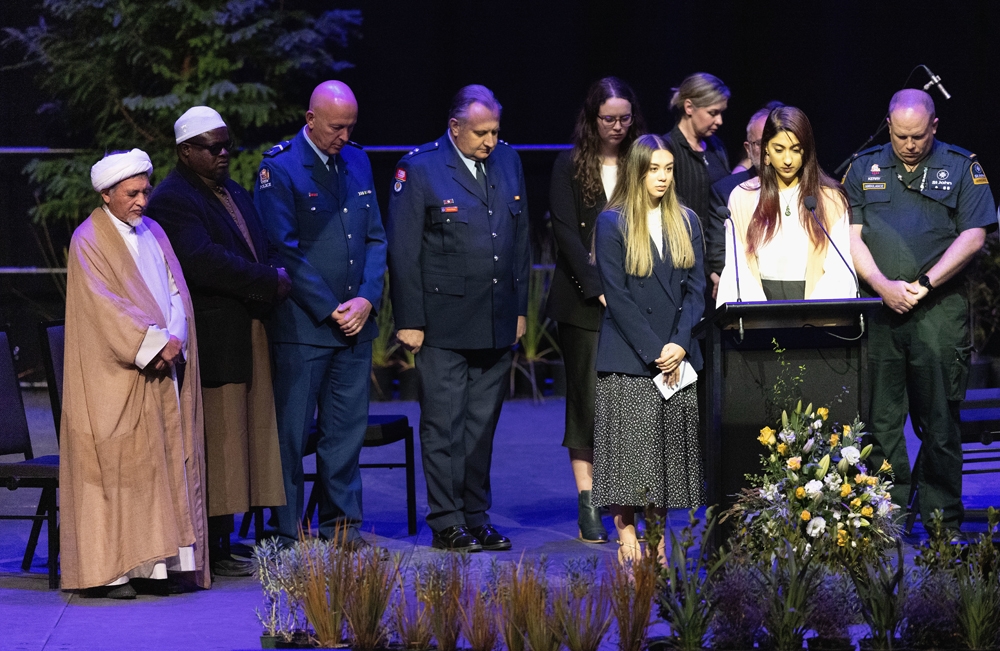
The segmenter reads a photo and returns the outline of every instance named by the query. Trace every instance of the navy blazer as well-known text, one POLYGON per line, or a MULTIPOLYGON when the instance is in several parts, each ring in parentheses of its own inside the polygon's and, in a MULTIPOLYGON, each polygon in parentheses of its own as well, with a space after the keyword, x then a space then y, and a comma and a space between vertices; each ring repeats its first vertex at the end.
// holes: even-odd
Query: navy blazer
POLYGON ((179 161, 177 166, 154 190, 144 214, 160 224, 167 235, 181 265, 191 294, 198 338, 201 379, 205 384, 248 383, 252 376, 251 319, 264 317, 273 305, 278 284, 276 251, 270 245, 249 193, 233 180, 224 183, 244 219, 257 259, 223 203, 195 172, 179 161))
POLYGON ((255 187, 254 201, 270 238, 277 248, 279 258, 292 280, 291 298, 276 308, 270 331, 272 342, 299 343, 330 347, 343 347, 372 340, 378 334, 373 316, 380 305, 386 265, 386 237, 375 195, 370 160, 360 148, 347 144, 337 156, 330 158, 328 171, 308 142, 303 128, 292 140, 281 143, 264 154, 255 187), (359 296, 367 299, 373 306, 372 315, 357 335, 348 338, 330 317, 339 304, 359 296))
POLYGON ((707 253, 705 263, 708 273, 713 273, 721 274, 725 266, 725 218, 718 216, 718 207, 728 209, 728 203, 730 196, 735 188, 744 182, 757 176, 756 171, 752 169, 731 174, 717 181, 711 186, 710 213, 704 217, 706 246, 707 253))
POLYGON ((618 223, 618 212, 606 211, 598 216, 596 239, 596 258, 605 293, 607 308, 600 332, 596 368, 597 372, 613 372, 652 377, 659 372, 654 363, 667 343, 677 344, 686 351, 686 360, 699 372, 703 365, 700 347, 692 337, 691 331, 701 318, 704 310, 703 240, 699 221, 693 212, 685 209, 692 233, 692 243, 697 260, 691 269, 676 269, 671 262, 669 248, 665 242, 662 260, 653 250, 655 260, 653 274, 647 279, 626 274, 624 238, 618 223))
POLYGON ((484 164, 489 187, 488 199, 446 134, 436 141, 420 146, 402 158, 397 166, 388 212, 389 260, 394 321, 397 329, 423 329, 425 345, 450 349, 497 349, 515 344, 517 317, 526 314, 530 261, 527 201, 522 167, 518 154, 505 143, 499 142, 484 164))

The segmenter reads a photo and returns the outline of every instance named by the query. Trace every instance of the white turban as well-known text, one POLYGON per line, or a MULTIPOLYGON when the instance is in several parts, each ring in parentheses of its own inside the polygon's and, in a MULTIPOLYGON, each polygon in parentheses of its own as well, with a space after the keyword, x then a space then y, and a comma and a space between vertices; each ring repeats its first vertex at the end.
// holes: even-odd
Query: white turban
POLYGON ((175 122, 174 129, 177 145, 191 138, 214 129, 227 126, 218 112, 208 106, 197 106, 189 109, 175 122))
POLYGON ((152 174, 153 168, 150 158, 145 152, 139 149, 133 149, 127 152, 109 154, 92 166, 91 171, 91 179, 93 188, 99 192, 107 189, 126 179, 139 174, 152 174))

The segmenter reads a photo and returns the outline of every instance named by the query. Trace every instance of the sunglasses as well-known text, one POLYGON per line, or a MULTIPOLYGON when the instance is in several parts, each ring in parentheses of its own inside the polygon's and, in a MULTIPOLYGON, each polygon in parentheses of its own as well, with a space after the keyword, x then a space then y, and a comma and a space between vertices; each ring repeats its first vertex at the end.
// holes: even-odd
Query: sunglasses
POLYGON ((191 145, 208 151, 213 156, 219 156, 224 148, 228 153, 233 147, 233 142, 232 139, 220 142, 211 145, 207 145, 195 142, 187 142, 191 145))

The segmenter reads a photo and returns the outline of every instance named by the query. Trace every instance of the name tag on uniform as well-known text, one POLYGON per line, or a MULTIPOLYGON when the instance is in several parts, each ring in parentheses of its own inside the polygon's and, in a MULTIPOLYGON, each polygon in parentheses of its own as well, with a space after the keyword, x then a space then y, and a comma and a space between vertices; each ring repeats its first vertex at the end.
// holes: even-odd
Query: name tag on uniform
POLYGON ((358 191, 358 196, 363 196, 372 194, 372 190, 368 190, 358 191))
POLYGON ((458 211, 458 207, 456 206, 445 206, 441 208, 441 212, 444 213, 457 213, 458 211))
POLYGON ((886 190, 886 182, 867 182, 862 184, 865 191, 872 190, 886 190))

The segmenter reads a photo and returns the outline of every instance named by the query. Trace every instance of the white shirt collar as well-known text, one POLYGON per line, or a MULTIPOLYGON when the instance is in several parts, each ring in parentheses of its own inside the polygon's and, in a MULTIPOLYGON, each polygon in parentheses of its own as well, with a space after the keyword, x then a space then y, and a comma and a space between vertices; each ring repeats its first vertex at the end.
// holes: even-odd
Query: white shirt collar
POLYGON ((311 139, 308 134, 307 126, 303 126, 303 134, 307 142, 320 159, 325 166, 329 167, 329 162, 330 156, 318 149, 316 145, 311 139))
POLYGON ((474 177, 476 176, 475 166, 478 161, 474 158, 471 158, 462 153, 457 146, 452 137, 449 128, 448 134, 448 138, 460 158, 465 164, 474 177))

